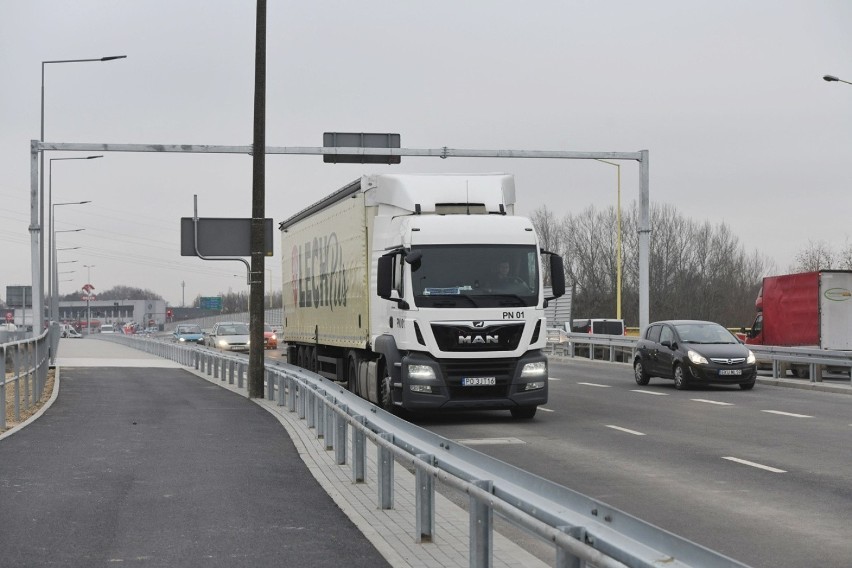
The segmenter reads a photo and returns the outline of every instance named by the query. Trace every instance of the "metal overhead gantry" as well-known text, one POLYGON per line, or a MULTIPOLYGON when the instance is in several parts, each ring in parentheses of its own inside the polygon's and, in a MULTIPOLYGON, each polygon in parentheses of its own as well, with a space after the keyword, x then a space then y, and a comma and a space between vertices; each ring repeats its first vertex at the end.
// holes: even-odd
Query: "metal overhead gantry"
MULTIPOLYGON (((639 319, 640 329, 645 329, 649 322, 649 266, 650 242, 649 150, 633 152, 585 152, 563 151, 458 149, 446 147, 427 149, 397 148, 327 147, 280 147, 266 146, 265 153, 269 155, 281 154, 292 155, 332 155, 397 156, 451 158, 516 158, 602 160, 616 160, 637 161, 640 167, 639 192, 639 319)), ((39 190, 39 155, 45 151, 118 152, 166 152, 179 153, 252 154, 252 146, 189 145, 169 144, 112 144, 90 143, 49 143, 31 140, 31 227, 33 297, 34 333, 39 336, 43 330, 42 270, 39 253, 45 230, 40 224, 39 205, 43 197, 39 190)))

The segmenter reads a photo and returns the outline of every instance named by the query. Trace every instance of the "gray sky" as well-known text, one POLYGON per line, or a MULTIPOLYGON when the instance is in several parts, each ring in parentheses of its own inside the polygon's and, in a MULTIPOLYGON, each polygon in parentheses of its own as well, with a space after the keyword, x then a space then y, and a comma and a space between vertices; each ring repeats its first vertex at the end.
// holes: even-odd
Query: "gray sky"
MULTIPOLYGON (((272 146, 321 146, 324 131, 399 132, 403 147, 649 152, 651 201, 672 204, 696 221, 725 222, 746 247, 769 256, 783 273, 809 241, 824 241, 839 249, 851 240, 852 85, 823 82, 826 73, 852 81, 852 3, 847 0, 577 1, 318 1, 268 0, 267 89, 267 145, 272 146)), ((252 144, 255 2, 243 0, 27 0, 0 2, 0 297, 8 285, 31 284, 29 173, 29 141, 39 138, 41 61, 126 55, 127 60, 45 66, 45 140, 49 142, 246 145, 252 144)), ((61 293, 80 290, 90 271, 96 293, 120 284, 151 289, 174 305, 223 291, 247 291, 244 265, 180 257, 179 218, 192 216, 195 193, 201 217, 251 217, 251 161, 250 156, 108 153, 103 159, 53 161, 53 202, 92 200, 90 205, 56 207, 56 230, 86 228, 83 232, 57 234, 58 247, 82 247, 60 253, 61 293)), ((404 159, 400 166, 327 165, 317 156, 268 156, 266 212, 276 223, 362 174, 377 172, 514 172, 519 212, 526 215, 544 204, 557 215, 615 205, 616 169, 598 162, 477 159, 404 159)), ((626 161, 622 169, 622 199, 625 206, 638 197, 638 165, 626 161)), ((276 230, 275 257, 267 262, 276 289, 281 283, 276 230)), ((90 154, 51 152, 46 159, 90 154)))

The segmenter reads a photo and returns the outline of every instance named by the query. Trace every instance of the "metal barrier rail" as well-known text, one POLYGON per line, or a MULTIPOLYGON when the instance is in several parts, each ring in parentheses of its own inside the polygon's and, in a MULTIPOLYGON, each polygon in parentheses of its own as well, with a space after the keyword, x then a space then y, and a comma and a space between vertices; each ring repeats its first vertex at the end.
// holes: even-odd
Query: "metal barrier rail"
MULTIPOLYGON (((747 345, 755 354, 759 360, 771 360, 773 378, 780 378, 784 363, 805 364, 809 365, 811 382, 821 382, 820 367, 847 368, 852 381, 852 352, 825 350, 811 348, 747 345)), ((630 357, 639 339, 638 337, 588 334, 563 332, 557 329, 548 329, 547 353, 575 358, 577 345, 588 346, 589 358, 596 359, 595 354, 601 349, 609 355, 609 361, 615 361, 619 352, 630 357)))
POLYGON ((13 402, 12 417, 15 422, 21 422, 21 412, 29 409, 39 400, 46 384, 49 367, 49 342, 50 332, 46 330, 42 335, 36 338, 27 338, 0 344, 0 351, 4 365, 4 372, 0 386, 0 430, 5 430, 7 426, 7 385, 13 385, 12 392, 13 402))
MULTIPOLYGON (((493 511, 556 547, 556 567, 571 568, 592 565, 602 568, 631 567, 736 567, 745 565, 647 523, 593 499, 430 432, 382 410, 327 379, 287 363, 265 364, 265 398, 295 413, 322 441, 325 450, 334 451, 337 465, 350 464, 352 483, 365 483, 366 440, 370 440, 377 449, 377 506, 384 510, 393 508, 393 468, 396 461, 414 469, 416 481, 415 542, 428 542, 435 529, 434 495, 436 478, 470 497, 469 559, 471 568, 492 566, 493 511)), ((187 346, 155 339, 116 335, 101 338, 119 342, 177 362, 219 380, 243 388, 249 360, 204 347, 187 346)))

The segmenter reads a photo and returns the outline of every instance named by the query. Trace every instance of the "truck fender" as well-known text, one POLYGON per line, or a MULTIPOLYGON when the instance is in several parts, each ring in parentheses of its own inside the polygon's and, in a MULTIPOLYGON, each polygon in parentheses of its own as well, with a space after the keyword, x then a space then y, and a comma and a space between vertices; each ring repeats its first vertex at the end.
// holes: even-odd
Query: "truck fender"
POLYGON ((384 359, 393 382, 401 382, 401 360, 403 355, 399 350, 396 345, 395 339, 389 335, 382 335, 377 338, 373 347, 374 352, 380 354, 384 359))

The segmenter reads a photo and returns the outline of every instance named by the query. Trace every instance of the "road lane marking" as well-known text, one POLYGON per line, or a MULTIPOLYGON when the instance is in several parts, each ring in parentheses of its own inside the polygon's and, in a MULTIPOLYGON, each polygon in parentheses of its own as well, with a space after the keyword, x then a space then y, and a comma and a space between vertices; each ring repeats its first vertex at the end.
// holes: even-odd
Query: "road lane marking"
POLYGON ((732 406, 735 404, 731 403, 728 403, 719 401, 715 401, 706 399, 691 399, 692 401, 705 403, 723 406, 732 406))
POLYGON ((546 412, 555 412, 555 410, 547 408, 542 407, 538 407, 538 410, 546 412))
POLYGON ((548 377, 548 380, 551 381, 559 381, 562 379, 553 377, 548 377))
POLYGON ((773 410, 762 410, 762 412, 769 413, 786 416, 802 418, 811 418, 814 416, 786 412, 773 410))
POLYGON ((598 384, 594 383, 584 382, 578 382, 577 384, 581 385, 597 387, 606 388, 611 388, 611 385, 598 384))
POLYGON ((786 470, 783 470, 769 466, 733 457, 727 457, 723 456, 722 459, 723 459, 750 466, 772 472, 777 473, 786 473, 786 470))
POLYGON ((643 436, 647 434, 640 432, 613 425, 606 425, 606 427, 627 433, 638 436, 643 436))
POLYGON ((660 396, 668 396, 668 393, 659 392, 653 391, 649 391, 638 389, 632 389, 632 392, 660 396))
POLYGON ((527 443, 520 439, 512 437, 498 437, 494 438, 481 438, 459 439, 455 440, 456 442, 467 446, 476 445, 502 445, 525 444, 527 443))

